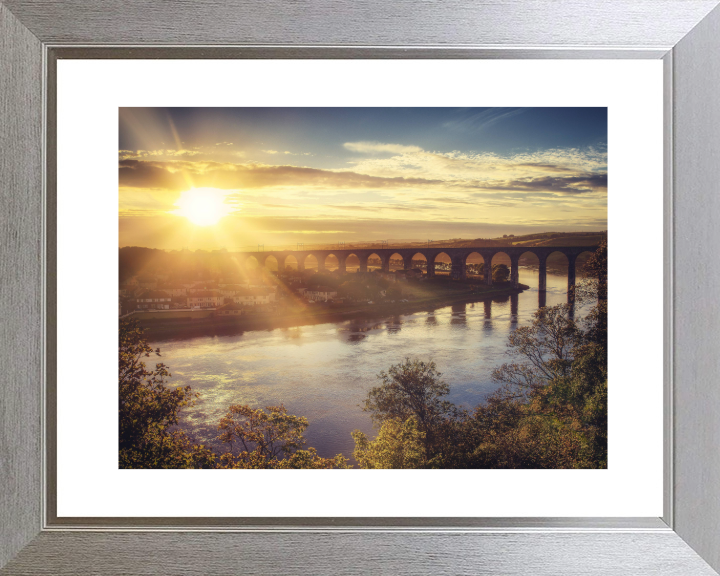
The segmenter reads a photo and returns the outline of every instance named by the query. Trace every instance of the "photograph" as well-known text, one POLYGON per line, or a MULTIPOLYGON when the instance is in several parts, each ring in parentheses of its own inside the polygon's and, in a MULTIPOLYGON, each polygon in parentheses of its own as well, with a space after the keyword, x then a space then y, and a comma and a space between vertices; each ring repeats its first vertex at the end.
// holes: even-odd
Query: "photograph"
POLYGON ((608 353, 608 115, 606 107, 467 108, 371 107, 119 108, 118 227, 119 469, 608 469, 608 353))
POLYGON ((0 415, 0 572, 11 574, 259 574, 412 573, 563 574, 719 576, 720 477, 718 364, 715 248, 720 139, 720 0, 601 3, 504 0, 454 3, 345 3, 340 6, 231 2, 119 2, 0 0, 0 117, 4 327, 0 415), (118 388, 108 381, 118 344, 118 388), (117 311, 106 295, 118 289, 117 311))

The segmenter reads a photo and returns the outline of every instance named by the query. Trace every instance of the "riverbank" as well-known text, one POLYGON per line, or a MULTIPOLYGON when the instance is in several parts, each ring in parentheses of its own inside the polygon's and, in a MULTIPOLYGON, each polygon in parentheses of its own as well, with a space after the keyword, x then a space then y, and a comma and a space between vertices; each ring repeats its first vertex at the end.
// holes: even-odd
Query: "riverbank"
POLYGON ((313 304, 301 310, 279 314, 275 312, 261 312, 225 317, 207 316, 199 318, 144 318, 138 314, 138 321, 145 330, 148 341, 184 339, 202 336, 231 335, 249 331, 258 331, 337 322, 356 319, 368 320, 432 310, 450 305, 487 301, 500 298, 504 299, 520 293, 530 287, 521 283, 517 289, 509 286, 473 286, 473 291, 457 291, 432 297, 400 302, 347 304, 340 307, 333 307, 322 304, 313 304))

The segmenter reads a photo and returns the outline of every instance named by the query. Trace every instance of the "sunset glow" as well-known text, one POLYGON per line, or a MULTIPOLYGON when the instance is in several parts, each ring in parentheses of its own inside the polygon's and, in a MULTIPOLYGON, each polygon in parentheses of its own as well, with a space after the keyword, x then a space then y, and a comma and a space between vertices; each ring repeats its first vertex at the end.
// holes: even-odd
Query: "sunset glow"
POLYGON ((120 108, 119 191, 120 246, 143 246, 164 249, 239 250, 254 246, 294 248, 298 245, 461 238, 486 238, 551 231, 594 231, 607 229, 607 110, 598 108, 120 108))
POLYGON ((219 190, 211 188, 194 188, 190 190, 182 192, 175 205, 179 208, 171 213, 176 215, 185 217, 197 226, 209 226, 217 224, 220 219, 232 213, 235 209, 225 202, 227 191, 219 190))

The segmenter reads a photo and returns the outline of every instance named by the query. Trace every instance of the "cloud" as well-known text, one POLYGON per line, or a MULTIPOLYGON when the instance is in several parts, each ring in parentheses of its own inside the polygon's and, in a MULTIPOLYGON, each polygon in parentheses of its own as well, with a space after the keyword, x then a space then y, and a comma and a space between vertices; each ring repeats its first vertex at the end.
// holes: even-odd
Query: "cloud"
POLYGON ((126 159, 119 162, 119 178, 121 186, 149 188, 162 188, 179 191, 192 187, 208 187, 226 189, 236 189, 286 186, 293 187, 309 187, 328 190, 355 188, 397 188, 438 185, 443 181, 416 177, 377 177, 350 171, 337 171, 288 165, 238 164, 211 162, 190 162, 174 161, 164 162, 142 161, 135 159, 126 159))
POLYGON ((368 154, 377 153, 406 154, 409 153, 423 152, 422 148, 415 146, 410 146, 398 144, 362 141, 358 142, 352 142, 344 143, 343 146, 349 151, 368 154))
POLYGON ((441 203, 450 204, 469 205, 476 206, 478 202, 474 202, 466 200, 454 198, 425 198, 426 201, 436 202, 441 203))
MULTIPOLYGON (((503 156, 493 153, 478 153, 454 151, 448 152, 427 151, 414 147, 414 151, 408 151, 389 157, 376 157, 354 160, 350 162, 355 172, 382 177, 420 177, 454 183, 469 182, 475 183, 492 180, 505 180, 547 176, 569 176, 575 174, 602 173, 607 171, 607 150, 589 147, 581 150, 576 148, 558 149, 550 149, 534 152, 526 152, 503 156)), ((383 144, 377 146, 396 146, 383 144)))
POLYGON ((582 194, 590 192, 607 191, 607 173, 603 174, 592 174, 564 177, 548 177, 532 178, 508 181, 503 183, 491 184, 479 184, 478 186, 487 190, 534 191, 550 192, 564 194, 582 194))
POLYGON ((311 156, 314 154, 307 152, 301 152, 297 153, 289 151, 281 151, 273 150, 269 149, 271 150, 260 150, 260 152, 263 152, 271 155, 280 154, 296 156, 311 156))
POLYGON ((525 108, 490 108, 479 112, 475 112, 447 122, 442 125, 446 128, 462 131, 479 131, 508 118, 518 115, 524 112, 525 108))
POLYGON ((118 151, 120 160, 131 159, 135 159, 157 157, 192 157, 201 154, 199 149, 159 149, 155 150, 139 150, 135 151, 123 150, 118 151))
POLYGON ((377 212, 378 208, 375 206, 351 205, 324 205, 323 208, 327 208, 339 210, 350 211, 356 211, 377 212))
POLYGON ((573 170, 567 167, 562 166, 555 164, 544 164, 533 162, 529 162, 527 163, 519 163, 514 165, 515 167, 520 168, 529 168, 538 170, 542 171, 557 172, 568 172, 573 170))
POLYGON ((277 234, 284 234, 288 233, 297 234, 350 234, 355 233, 345 230, 265 230, 264 233, 277 234))

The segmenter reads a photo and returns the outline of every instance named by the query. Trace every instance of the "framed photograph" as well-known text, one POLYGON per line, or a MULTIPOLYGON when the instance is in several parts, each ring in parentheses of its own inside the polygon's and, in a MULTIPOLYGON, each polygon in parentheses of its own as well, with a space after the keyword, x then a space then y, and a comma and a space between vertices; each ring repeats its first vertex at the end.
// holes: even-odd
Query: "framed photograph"
POLYGON ((172 14, 161 4, 32 3, 14 0, 0 4, 2 98, 3 290, 2 482, 1 573, 252 573, 421 572, 545 573, 715 574, 720 567, 716 405, 712 247, 717 148, 720 14, 716 1, 616 5, 483 3, 453 7, 373 6, 373 18, 357 27, 357 6, 323 16, 237 2, 172 14), (115 347, 119 342, 119 389, 114 384, 115 347))

